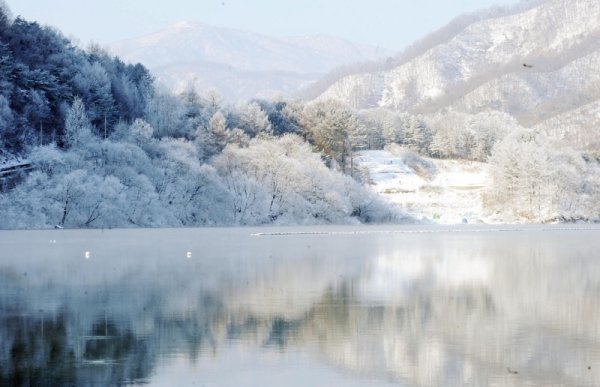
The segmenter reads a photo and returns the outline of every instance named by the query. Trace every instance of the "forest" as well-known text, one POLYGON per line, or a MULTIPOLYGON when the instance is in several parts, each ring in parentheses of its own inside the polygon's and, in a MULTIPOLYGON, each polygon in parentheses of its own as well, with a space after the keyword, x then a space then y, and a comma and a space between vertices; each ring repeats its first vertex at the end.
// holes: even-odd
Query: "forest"
POLYGON ((21 176, 15 186, 4 186, 0 194, 0 228, 57 228, 168 227, 216 225, 262 225, 374 223, 410 221, 401 212, 368 188, 369 174, 354 163, 355 152, 368 149, 382 149, 393 143, 410 149, 424 157, 456 158, 489 162, 493 182, 485 199, 490 212, 515 215, 526 221, 544 222, 551 221, 596 220, 600 209, 600 170, 596 154, 574 150, 533 130, 522 128, 509 114, 486 111, 475 115, 448 112, 424 116, 381 109, 355 110, 333 100, 307 102, 291 99, 242 101, 234 104, 224 101, 217 91, 189 88, 178 96, 157 88, 149 71, 141 64, 126 64, 96 45, 81 50, 54 29, 11 16, 5 6, 0 11, 0 161, 4 166, 28 161, 34 168, 21 176))
POLYGON ((72 227, 149 227, 164 226, 331 223, 396 221, 401 216, 351 177, 347 157, 350 147, 346 125, 356 121, 352 112, 340 106, 313 108, 305 115, 302 106, 281 102, 256 101, 228 107, 214 90, 201 94, 192 89, 178 96, 156 90, 151 75, 141 64, 127 65, 97 47, 82 50, 74 46, 57 31, 17 17, 14 21, 4 9, 1 17, 0 50, 2 93, 0 97, 0 155, 8 165, 13 160, 26 159, 36 167, 15 186, 0 193, 0 226, 5 228, 72 227), (344 119, 332 128, 307 128, 309 116, 314 121, 344 119))

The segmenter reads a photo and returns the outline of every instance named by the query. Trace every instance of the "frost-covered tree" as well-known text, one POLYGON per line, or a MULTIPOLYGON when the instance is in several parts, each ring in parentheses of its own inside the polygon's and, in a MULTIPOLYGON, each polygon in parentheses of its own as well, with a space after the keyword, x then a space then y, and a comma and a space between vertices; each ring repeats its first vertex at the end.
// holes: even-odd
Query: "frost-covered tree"
POLYGON ((469 127, 473 137, 473 145, 469 151, 471 160, 486 161, 491 154, 492 149, 496 142, 502 139, 512 128, 516 127, 517 124, 513 117, 503 113, 495 112, 481 112, 472 117, 469 123, 469 127))
POLYGON ((186 132, 190 131, 198 127, 202 126, 206 126, 207 122, 203 114, 203 108, 201 98, 193 85, 189 85, 187 89, 182 93, 181 98, 183 103, 185 114, 184 112, 186 132))
POLYGON ((585 162, 580 153, 554 145, 541 134, 526 130, 516 130, 495 145, 489 160, 492 185, 487 201, 489 207, 499 214, 535 222, 555 220, 591 218, 596 219, 598 212, 596 190, 598 186, 598 164, 585 162))
POLYGON ((221 94, 217 90, 213 89, 207 89, 201 96, 201 101, 203 110, 203 114, 208 120, 215 115, 218 111, 222 110, 223 102, 223 98, 221 94))
POLYGON ((506 114, 498 112, 482 112, 474 115, 458 112, 444 112, 429 118, 428 123, 432 132, 432 136, 429 151, 432 156, 443 158, 459 158, 483 161, 487 160, 495 143, 515 128, 519 127, 518 123, 511 117, 506 114))
POLYGON ((345 173, 351 173, 352 169, 353 151, 356 145, 363 140, 359 130, 358 120, 353 111, 336 101, 326 101, 308 105, 303 112, 302 124, 311 135, 311 139, 317 148, 321 152, 332 161, 334 165, 338 165, 340 170, 345 173))
POLYGON ((133 140, 139 143, 145 143, 151 140, 153 136, 154 129, 149 123, 142 119, 136 119, 130 127, 131 136, 133 140))
POLYGON ((251 177, 248 173, 251 166, 238 156, 245 151, 236 146, 228 146, 224 150, 214 161, 214 165, 228 193, 227 200, 227 209, 224 214, 232 220, 234 224, 257 224, 266 223, 268 216, 267 210, 268 194, 261 184, 255 178, 251 177))
POLYGON ((158 92, 150 99, 146 108, 146 112, 145 116, 147 121, 155 130, 154 134, 156 138, 169 137, 183 137, 186 130, 185 116, 186 112, 183 103, 176 97, 172 95, 158 92))
POLYGON ((523 131, 515 131, 495 147, 490 161, 495 192, 499 201, 509 204, 517 213, 533 220, 543 218, 547 205, 550 171, 550 155, 545 142, 533 132, 523 131))
POLYGON ((7 134, 12 130, 13 126, 14 114, 10 108, 8 100, 4 96, 0 95, 0 150, 6 149, 9 144, 6 144, 5 141, 9 140, 7 134))
POLYGON ((273 133, 271 124, 266 113, 257 102, 252 102, 248 103, 240 103, 236 106, 234 115, 236 116, 236 127, 240 128, 251 138, 263 133, 269 135, 273 133))
POLYGON ((366 147, 369 149, 382 149, 389 144, 402 142, 403 136, 403 121, 400 115, 386 109, 379 108, 363 111, 360 115, 360 119, 365 133, 366 147))
POLYGON ((438 128, 433 134, 429 149, 430 149, 430 154, 434 157, 443 158, 447 158, 455 156, 456 152, 455 138, 455 134, 449 126, 445 125, 438 128))
POLYGON ((46 226, 51 222, 47 216, 48 202, 46 199, 46 189, 48 185, 48 176, 39 172, 32 172, 24 182, 8 192, 0 193, 0 208, 2 208, 2 215, 0 218, 0 229, 18 229, 37 228, 46 226))
POLYGON ((303 134, 301 123, 301 117, 304 106, 302 102, 298 101, 288 101, 282 100, 274 102, 262 100, 258 102, 267 115, 274 136, 280 136, 287 133, 291 133, 301 135, 303 134))
POLYGON ((102 136, 104 136, 104 131, 112 127, 116 120, 116 115, 115 102, 112 94, 111 83, 108 73, 98 61, 90 64, 85 64, 75 76, 73 80, 78 94, 88 108, 88 116, 91 124, 98 132, 102 136))
POLYGON ((200 159, 207 160, 213 156, 219 154, 225 147, 229 139, 231 134, 227 127, 227 122, 225 116, 218 110, 210 119, 207 127, 201 127, 197 128, 195 142, 198 149, 200 159))
POLYGON ((247 147, 249 144, 250 138, 242 129, 236 128, 233 129, 228 131, 227 136, 227 143, 234 144, 235 144, 242 148, 247 147))
POLYGON ((404 124, 403 133, 403 143, 410 148, 418 152, 427 152, 431 139, 431 135, 429 129, 421 116, 410 116, 408 116, 404 124))
POLYGON ((79 148, 90 142, 92 139, 91 125, 88 118, 84 104, 81 98, 76 97, 67 114, 65 121, 65 130, 64 141, 66 145, 72 148, 79 148))
POLYGON ((163 157, 157 162, 160 173, 156 174, 156 189, 162 203, 173 215, 179 225, 222 224, 226 224, 231 221, 227 218, 223 218, 224 209, 223 201, 226 194, 212 167, 200 163, 197 149, 194 144, 183 139, 163 139, 159 144, 163 157))

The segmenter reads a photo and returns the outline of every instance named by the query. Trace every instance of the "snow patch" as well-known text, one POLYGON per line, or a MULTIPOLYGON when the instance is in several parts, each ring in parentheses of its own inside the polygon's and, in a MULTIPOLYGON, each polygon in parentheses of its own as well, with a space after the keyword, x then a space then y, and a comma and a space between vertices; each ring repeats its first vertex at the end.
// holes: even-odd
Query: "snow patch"
POLYGON ((358 166, 368 172, 370 188, 399 207, 409 215, 419 219, 441 224, 480 223, 489 223, 484 215, 482 195, 490 183, 488 165, 484 163, 459 160, 439 160, 422 157, 409 153, 405 155, 395 155, 385 150, 360 151, 355 159, 358 166), (417 157, 421 160, 413 160, 417 157))

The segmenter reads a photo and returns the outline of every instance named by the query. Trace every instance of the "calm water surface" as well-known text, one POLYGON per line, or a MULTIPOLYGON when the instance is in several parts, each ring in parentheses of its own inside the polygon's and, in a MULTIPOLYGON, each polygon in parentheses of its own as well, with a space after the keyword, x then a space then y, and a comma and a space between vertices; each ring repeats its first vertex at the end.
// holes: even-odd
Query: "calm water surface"
POLYGON ((155 386, 336 386, 600 386, 600 231, 589 227, 540 227, 514 228, 472 227, 451 228, 387 227, 335 227, 284 229, 220 229, 0 232, 0 385, 92 386, 141 384, 155 386))

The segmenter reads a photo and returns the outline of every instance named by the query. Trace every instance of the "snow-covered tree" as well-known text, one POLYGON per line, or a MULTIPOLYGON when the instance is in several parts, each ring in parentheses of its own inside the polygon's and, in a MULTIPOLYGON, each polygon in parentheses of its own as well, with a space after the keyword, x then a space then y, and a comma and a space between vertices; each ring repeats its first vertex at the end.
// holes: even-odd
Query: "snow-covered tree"
POLYGON ((237 118, 237 127, 241 129, 251 138, 256 136, 262 133, 272 135, 272 128, 268 118, 265 112, 258 103, 254 102, 250 103, 239 103, 236 107, 235 111, 237 118))
POLYGON ((418 152, 427 152, 431 139, 431 135, 429 129, 421 116, 411 116, 406 119, 403 130, 403 143, 410 148, 418 152))
POLYGON ((76 97, 74 100, 72 105, 67 114, 65 121, 65 130, 64 141, 67 146, 74 148, 79 148, 90 142, 92 139, 91 123, 89 121, 84 104, 81 98, 76 97))
POLYGON ((488 206, 498 213, 536 222, 565 219, 597 218, 599 204, 595 202, 599 174, 598 165, 586 162, 578 152, 554 145, 542 135, 533 131, 516 130, 494 146, 489 162, 493 184, 488 197, 488 206))
POLYGON ((223 199, 226 195, 212 167, 200 163, 198 150, 194 144, 184 139, 163 139, 159 146, 163 156, 157 161, 159 172, 155 175, 156 190, 164 207, 172 213, 179 225, 222 224, 228 224, 230 220, 219 215, 224 213, 223 199))
POLYGON ((130 128, 130 132, 132 137, 136 142, 140 143, 144 143, 149 141, 153 138, 154 129, 149 123, 142 119, 136 119, 132 124, 130 128))
POLYGON ((203 108, 203 115, 209 119, 215 115, 218 111, 222 110, 223 102, 223 98, 221 94, 217 90, 213 89, 209 89, 203 92, 201 96, 201 101, 203 108))
POLYGON ((221 111, 217 111, 210 119, 207 127, 200 127, 196 129, 195 143, 200 152, 199 157, 203 160, 207 160, 211 157, 220 153, 226 145, 229 139, 231 134, 227 127, 227 122, 225 117, 221 111))
POLYGON ((310 133, 316 147, 345 173, 351 173, 354 147, 363 140, 359 130, 358 119, 352 110, 335 101, 320 102, 307 106, 304 111, 302 124, 310 133))
POLYGON ((364 128, 367 149, 383 149, 386 145, 394 143, 401 143, 403 136, 403 121, 399 115, 386 109, 378 108, 361 112, 360 119, 364 128))
POLYGON ((0 95, 0 149, 6 149, 7 145, 4 142, 9 140, 7 134, 12 130, 13 126, 14 114, 10 108, 8 100, 4 96, 0 95))
POLYGON ((156 93, 150 100, 146 108, 146 119, 151 126, 155 129, 154 135, 158 138, 167 137, 183 137, 185 133, 185 110, 183 105, 179 99, 169 94, 163 93, 156 93))
POLYGON ((305 105, 299 101, 289 101, 279 100, 281 101, 273 102, 261 101, 261 106, 267 115, 269 122, 271 125, 273 135, 278 136, 288 133, 303 135, 303 131, 301 125, 301 115, 305 105))
POLYGON ((444 112, 429 118, 428 123, 431 128, 432 136, 429 148, 430 154, 435 157, 446 158, 459 158, 483 161, 487 160, 493 146, 496 142, 519 125, 513 118, 503 113, 495 112, 482 112, 474 115, 458 112, 444 112))
POLYGON ((104 135, 104 131, 112 128, 116 120, 116 115, 115 102, 112 93, 111 82, 107 72, 99 62, 93 62, 93 63, 82 66, 79 73, 75 75, 74 80, 77 92, 87 108, 87 114, 91 125, 97 129, 99 134, 104 135))

